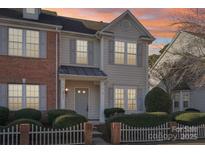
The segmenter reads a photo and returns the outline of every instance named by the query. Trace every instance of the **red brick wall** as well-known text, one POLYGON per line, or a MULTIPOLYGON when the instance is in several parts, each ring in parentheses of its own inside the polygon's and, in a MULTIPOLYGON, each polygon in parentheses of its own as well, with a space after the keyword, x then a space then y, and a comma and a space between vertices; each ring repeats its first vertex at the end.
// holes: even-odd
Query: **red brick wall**
POLYGON ((46 84, 47 86, 47 109, 51 109, 55 108, 56 104, 56 51, 56 33, 54 32, 47 32, 47 59, 17 57, 11 56, 0 56, 0 83, 22 83, 22 79, 24 78, 26 79, 26 83, 37 84, 46 84))

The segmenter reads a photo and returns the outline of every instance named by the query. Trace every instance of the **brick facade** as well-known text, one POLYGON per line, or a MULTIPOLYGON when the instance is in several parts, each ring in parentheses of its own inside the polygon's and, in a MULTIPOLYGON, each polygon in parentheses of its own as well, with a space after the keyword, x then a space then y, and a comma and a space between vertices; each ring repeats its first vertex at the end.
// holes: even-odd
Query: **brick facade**
POLYGON ((16 57, 14 56, 0 56, 0 83, 22 83, 22 78, 26 79, 26 83, 35 84, 43 84, 47 85, 47 109, 52 109, 56 107, 56 33, 54 32, 47 32, 47 59, 37 58, 16 57))

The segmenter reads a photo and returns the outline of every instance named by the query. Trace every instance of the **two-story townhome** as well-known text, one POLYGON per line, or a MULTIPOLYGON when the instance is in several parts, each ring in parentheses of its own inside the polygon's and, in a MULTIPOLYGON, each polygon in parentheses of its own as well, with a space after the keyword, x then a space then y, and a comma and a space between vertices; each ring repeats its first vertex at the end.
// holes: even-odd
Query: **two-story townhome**
POLYGON ((45 111, 44 110, 56 108, 57 96, 57 88, 56 84, 57 80, 57 61, 56 57, 58 50, 58 31, 63 26, 52 24, 46 21, 46 14, 39 9, 27 8, 29 9, 0 9, 0 106, 5 106, 12 110, 17 110, 23 108, 33 108, 45 111))
POLYGON ((127 113, 144 112, 144 99, 145 95, 148 90, 148 46, 155 39, 135 17, 129 10, 125 12, 109 23, 78 19, 60 16, 53 12, 50 12, 39 9, 0 9, 0 39, 2 40, 0 44, 0 84, 1 105, 7 106, 13 110, 26 107, 44 110, 55 108, 69 109, 74 110, 85 116, 90 120, 104 121, 104 108, 120 107, 125 109, 127 113))
POLYGON ((133 15, 130 11, 126 11, 118 17, 109 23, 69 18, 63 18, 66 29, 61 31, 60 38, 59 78, 60 98, 60 108, 72 109, 92 120, 97 120, 104 121, 104 108, 118 107, 123 108, 129 113, 144 112, 144 97, 148 89, 148 46, 154 39, 154 38, 133 15))

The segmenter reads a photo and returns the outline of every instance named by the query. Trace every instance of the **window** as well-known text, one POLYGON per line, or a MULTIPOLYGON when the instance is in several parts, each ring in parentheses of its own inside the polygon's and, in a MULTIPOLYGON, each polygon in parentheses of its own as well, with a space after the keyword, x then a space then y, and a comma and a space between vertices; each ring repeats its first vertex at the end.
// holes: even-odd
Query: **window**
POLYGON ((190 93, 188 92, 183 92, 183 106, 184 108, 188 108, 189 107, 190 97, 190 93))
POLYGON ((123 64, 132 65, 136 65, 136 53, 137 47, 136 43, 125 42, 121 41, 115 41, 114 63, 117 64, 123 64))
POLYGON ((23 49, 22 45, 23 41, 23 30, 19 29, 9 28, 9 55, 22 56, 23 52, 22 53, 23 49))
POLYGON ((174 96, 174 111, 178 111, 179 110, 180 98, 180 94, 179 93, 175 93, 174 96))
POLYGON ((10 110, 18 110, 22 108, 22 96, 23 98, 22 91, 22 85, 18 84, 9 84, 8 89, 8 106, 10 110))
POLYGON ((35 8, 26 8, 26 13, 33 14, 35 14, 35 8))
POLYGON ((26 88, 26 107, 29 108, 39 109, 39 102, 40 98, 39 97, 39 86, 37 85, 27 85, 26 88))
POLYGON ((81 64, 88 64, 88 42, 86 41, 81 40, 77 40, 76 47, 77 45, 76 59, 76 63, 81 64))
POLYGON ((123 87, 121 88, 115 88, 114 95, 115 108, 116 107, 123 108, 127 110, 131 110, 136 111, 137 109, 137 100, 136 89, 127 87, 123 87))
POLYGON ((18 29, 14 28, 9 28, 9 55, 16 56, 34 57, 39 57, 39 51, 40 53, 39 46, 39 40, 40 36, 39 35, 39 31, 27 30, 18 29), (24 40, 26 41, 23 41, 24 40))
POLYGON ((124 64, 125 62, 125 57, 124 59, 125 55, 125 43, 123 42, 116 41, 115 44, 115 64, 124 64))
POLYGON ((128 89, 128 110, 136 110, 136 106, 137 108, 136 103, 136 89, 128 89))
POLYGON ((124 89, 122 89, 116 88, 115 91, 115 107, 124 108, 124 89))
POLYGON ((132 65, 136 65, 136 43, 127 43, 127 64, 132 65))
POLYGON ((26 56, 31 57, 39 57, 39 33, 40 32, 36 31, 27 30, 26 33, 26 56))
POLYGON ((40 100, 39 93, 39 85, 31 85, 13 84, 9 84, 8 87, 8 106, 10 110, 18 110, 24 108, 30 108, 39 109, 40 100))

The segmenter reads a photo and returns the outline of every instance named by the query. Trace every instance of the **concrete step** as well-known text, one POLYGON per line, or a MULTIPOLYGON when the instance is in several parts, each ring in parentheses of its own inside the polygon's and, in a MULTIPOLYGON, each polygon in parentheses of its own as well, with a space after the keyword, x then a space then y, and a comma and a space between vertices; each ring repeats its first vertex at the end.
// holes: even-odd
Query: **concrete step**
POLYGON ((108 145, 110 144, 105 141, 100 137, 94 137, 93 140, 93 145, 108 145))
POLYGON ((97 130, 93 131, 93 137, 102 137, 103 136, 102 132, 96 131, 97 130))

